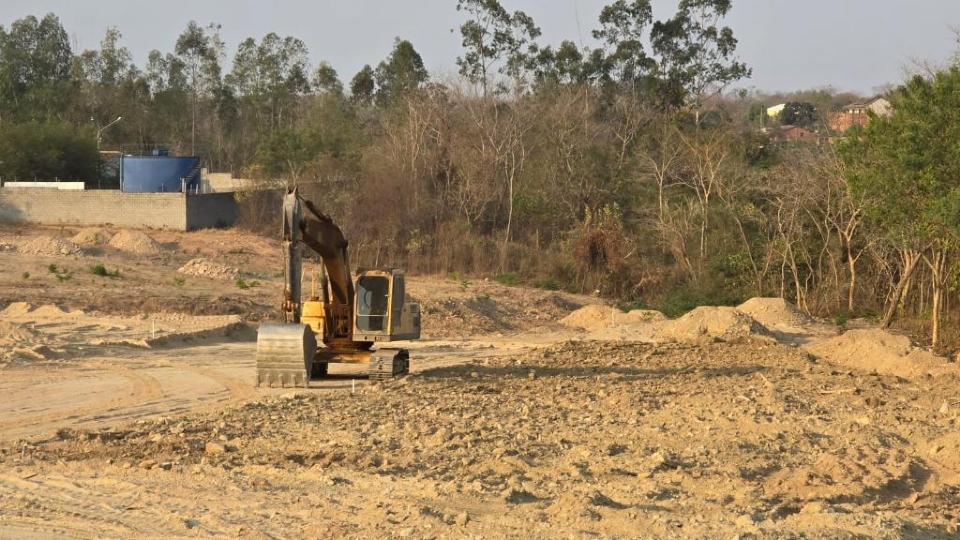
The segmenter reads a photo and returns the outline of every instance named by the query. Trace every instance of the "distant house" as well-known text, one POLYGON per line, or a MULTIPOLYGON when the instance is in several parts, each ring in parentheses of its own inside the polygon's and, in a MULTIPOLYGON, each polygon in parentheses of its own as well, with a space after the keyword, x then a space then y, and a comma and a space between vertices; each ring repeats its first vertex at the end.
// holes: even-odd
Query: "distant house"
POLYGON ((773 139, 781 141, 788 141, 792 142, 799 141, 818 142, 819 138, 818 134, 802 127, 791 125, 784 125, 772 131, 771 135, 773 139))
POLYGON ((841 111, 837 113, 830 119, 829 126, 832 131, 841 133, 845 132, 854 126, 865 126, 869 118, 868 111, 872 112, 878 116, 889 116, 892 112, 892 106, 889 101, 882 97, 878 97, 865 102, 859 103, 855 103, 845 106, 841 111))
POLYGON ((774 118, 778 117, 785 107, 787 103, 780 103, 780 104, 769 107, 765 110, 768 117, 774 118))

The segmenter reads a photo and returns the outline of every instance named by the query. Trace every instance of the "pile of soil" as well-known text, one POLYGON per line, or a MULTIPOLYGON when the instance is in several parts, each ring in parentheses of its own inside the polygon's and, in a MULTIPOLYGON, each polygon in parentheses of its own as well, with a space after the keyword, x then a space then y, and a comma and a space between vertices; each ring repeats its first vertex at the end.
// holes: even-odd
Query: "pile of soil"
POLYGON ((199 276, 217 278, 229 278, 234 279, 240 275, 239 270, 211 260, 206 258, 196 258, 189 261, 182 267, 178 269, 178 272, 187 275, 199 276))
POLYGON ((34 308, 31 304, 24 302, 14 302, 5 308, 0 314, 4 317, 8 318, 23 315, 28 313, 34 308))
POLYGON ((577 310, 560 320, 562 325, 573 328, 580 328, 589 332, 596 332, 615 327, 630 327, 652 323, 656 323, 666 319, 662 313, 654 310, 632 310, 625 313, 616 308, 599 304, 591 304, 577 310))
POLYGON ((676 320, 665 324, 657 331, 656 336, 660 340, 683 342, 697 341, 708 339, 723 341, 733 341, 753 337, 770 337, 770 332, 765 326, 746 314, 733 307, 723 307, 703 306, 695 309, 676 320))
POLYGON ((782 326, 800 328, 816 323, 813 319, 794 305, 781 298, 756 297, 748 300, 736 308, 768 328, 782 326))
POLYGON ((807 346, 809 352, 834 364, 841 365, 862 371, 889 374, 908 379, 912 379, 928 375, 936 376, 948 373, 960 374, 960 369, 956 364, 923 349, 914 347, 907 336, 897 335, 881 329, 872 328, 850 330, 836 337, 807 346))
POLYGON ((422 335, 426 338, 457 338, 499 333, 526 331, 557 324, 557 321, 589 302, 598 301, 589 297, 554 291, 507 286, 493 281, 461 282, 437 278, 416 278, 408 281, 408 292, 421 303, 422 321, 422 335))
POLYGON ((77 255, 81 254, 81 249, 73 242, 65 239, 46 236, 40 236, 24 243, 19 246, 19 252, 26 254, 50 256, 71 255, 77 255))
POLYGON ((120 250, 140 254, 157 254, 162 252, 163 248, 149 236, 140 231, 130 230, 122 230, 109 240, 109 245, 120 250))
POLYGON ((27 343, 36 341, 39 335, 37 332, 24 326, 11 322, 0 320, 0 348, 4 347, 12 343, 27 343))
POLYGON ((113 235, 104 229, 100 228, 89 228, 81 231, 72 238, 72 241, 77 244, 84 245, 103 245, 109 243, 113 235))
POLYGON ((594 331, 599 330, 613 324, 617 309, 612 307, 600 304, 594 304, 585 306, 571 313, 559 321, 565 326, 576 328, 581 328, 588 331, 594 331))

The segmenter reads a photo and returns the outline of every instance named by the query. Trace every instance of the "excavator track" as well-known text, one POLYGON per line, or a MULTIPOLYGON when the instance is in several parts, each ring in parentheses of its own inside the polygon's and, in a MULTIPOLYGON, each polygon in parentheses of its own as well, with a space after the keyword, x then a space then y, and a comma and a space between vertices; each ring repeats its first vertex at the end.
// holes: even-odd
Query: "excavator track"
POLYGON ((309 383, 311 366, 317 346, 315 335, 308 325, 285 323, 261 323, 258 333, 256 361, 257 373, 255 386, 265 385, 271 387, 307 387, 309 383))
POLYGON ((409 374, 409 354, 407 349, 393 349, 387 348, 377 350, 372 353, 370 360, 369 379, 372 381, 380 381, 389 380, 409 374))

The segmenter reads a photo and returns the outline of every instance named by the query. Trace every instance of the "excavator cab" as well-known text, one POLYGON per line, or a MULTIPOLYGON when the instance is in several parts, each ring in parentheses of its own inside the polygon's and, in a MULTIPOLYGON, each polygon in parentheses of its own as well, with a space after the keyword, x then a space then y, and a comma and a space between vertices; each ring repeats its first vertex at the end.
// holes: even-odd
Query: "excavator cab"
POLYGON ((419 303, 406 299, 404 271, 397 269, 387 270, 368 270, 360 273, 356 282, 356 305, 354 325, 354 340, 374 342, 418 339, 420 335, 420 318, 419 303))

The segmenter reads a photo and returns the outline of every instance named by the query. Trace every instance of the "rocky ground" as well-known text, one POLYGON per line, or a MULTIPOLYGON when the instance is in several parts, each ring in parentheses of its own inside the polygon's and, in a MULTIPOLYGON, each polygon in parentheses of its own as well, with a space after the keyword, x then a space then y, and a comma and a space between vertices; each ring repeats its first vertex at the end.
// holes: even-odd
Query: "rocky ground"
POLYGON ((779 299, 755 299, 735 308, 701 308, 673 322, 651 312, 620 313, 590 297, 441 278, 414 278, 411 288, 424 302, 425 339, 412 345, 413 374, 388 384, 371 384, 354 374, 298 391, 251 388, 254 343, 244 331, 217 332, 238 322, 227 317, 247 303, 258 308, 238 316, 248 322, 269 316, 279 282, 255 252, 274 248, 269 242, 230 231, 148 232, 162 252, 152 255, 125 252, 104 240, 64 263, 75 276, 65 282, 51 276, 47 256, 19 250, 37 237, 75 238, 81 231, 39 231, 21 236, 0 230, 0 278, 0 341, 55 351, 48 357, 19 356, 0 363, 0 391, 7 393, 12 411, 0 415, 0 537, 5 538, 898 538, 955 538, 960 536, 960 445, 957 365, 912 346, 906 338, 868 328, 846 331, 814 321, 779 299), (81 403, 52 391, 46 399, 66 404, 54 413, 4 385, 4 379, 39 390, 74 379, 103 384, 104 391, 81 403), (114 282, 158 299, 147 308, 115 306, 114 282), (133 343, 152 318, 169 321, 172 339, 156 343, 133 343), (112 331, 132 339, 126 345, 80 347, 112 331), (115 280, 79 272, 98 261, 121 272, 115 280), (183 337, 182 324, 207 329, 198 343, 183 337), (201 275, 176 272, 190 261, 203 257, 201 275), (208 391, 189 387, 200 376, 214 377, 208 391), (124 370, 133 390, 106 377, 124 370), (97 408, 97 401, 129 394, 127 401, 97 408), (238 289, 235 275, 260 284, 238 289), (62 318, 83 309, 71 327, 62 318), (182 287, 166 282, 183 275, 182 287), (23 268, 40 277, 22 278, 23 268))

